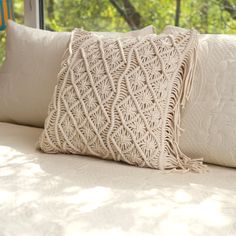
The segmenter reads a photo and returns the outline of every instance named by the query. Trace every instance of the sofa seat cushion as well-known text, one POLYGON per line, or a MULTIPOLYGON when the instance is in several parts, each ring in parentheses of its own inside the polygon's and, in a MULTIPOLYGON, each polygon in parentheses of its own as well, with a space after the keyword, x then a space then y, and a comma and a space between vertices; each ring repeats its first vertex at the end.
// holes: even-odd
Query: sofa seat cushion
POLYGON ((133 167, 117 162, 106 161, 91 157, 77 156, 58 154, 43 154, 34 148, 42 129, 14 125, 0 122, 0 229, 1 235, 28 235, 41 236, 46 235, 69 236, 80 235, 84 236, 111 235, 131 236, 182 235, 200 236, 205 235, 216 236, 227 235, 235 235, 236 229, 236 170, 230 168, 214 166, 209 166, 209 172, 204 174, 189 173, 185 174, 174 173, 166 174, 156 170, 133 167))

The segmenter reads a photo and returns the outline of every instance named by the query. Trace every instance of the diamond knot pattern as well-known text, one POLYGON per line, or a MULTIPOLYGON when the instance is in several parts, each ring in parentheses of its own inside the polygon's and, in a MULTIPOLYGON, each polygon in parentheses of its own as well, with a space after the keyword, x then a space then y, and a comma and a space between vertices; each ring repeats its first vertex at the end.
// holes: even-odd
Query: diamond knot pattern
POLYGON ((108 159, 123 161, 135 165, 160 169, 181 167, 178 160, 171 160, 179 155, 175 143, 176 137, 174 120, 176 107, 181 96, 182 87, 185 82, 183 76, 183 67, 196 44, 196 35, 195 31, 189 31, 185 34, 181 33, 175 36, 165 35, 149 35, 142 38, 116 38, 98 37, 89 32, 75 29, 71 41, 71 51, 62 66, 56 90, 49 108, 49 115, 45 123, 45 129, 40 140, 40 148, 46 152, 59 152, 92 155, 108 159))

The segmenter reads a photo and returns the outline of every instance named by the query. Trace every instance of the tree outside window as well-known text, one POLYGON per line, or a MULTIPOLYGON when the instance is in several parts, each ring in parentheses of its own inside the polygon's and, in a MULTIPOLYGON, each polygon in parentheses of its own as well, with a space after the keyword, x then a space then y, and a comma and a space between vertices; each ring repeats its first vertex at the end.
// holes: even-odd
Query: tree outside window
MULTIPOLYGON (((187 28, 195 28, 201 33, 219 33, 236 34, 236 0, 148 0, 62 0, 44 0, 45 29, 55 31, 69 31, 76 27, 96 31, 119 31, 123 32, 131 30, 138 29, 151 24, 155 26, 159 33, 167 25, 176 25, 187 28)), ((14 0, 15 13, 16 21, 22 23, 23 21, 23 0, 14 0)), ((0 39, 0 65, 4 59, 5 35, 1 32, 0 39)))

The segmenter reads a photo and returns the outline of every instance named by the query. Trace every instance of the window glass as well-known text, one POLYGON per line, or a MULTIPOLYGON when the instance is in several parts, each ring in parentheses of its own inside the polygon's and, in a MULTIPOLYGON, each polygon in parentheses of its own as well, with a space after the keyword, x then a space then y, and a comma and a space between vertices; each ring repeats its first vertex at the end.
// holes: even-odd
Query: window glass
POLYGON ((102 31, 126 31, 133 29, 141 28, 146 25, 153 24, 157 28, 157 32, 161 31, 165 25, 169 24, 173 25, 179 22, 179 26, 189 28, 194 27, 202 33, 236 33, 236 0, 178 0, 88 0, 45 0, 45 17, 46 29, 58 31, 67 31, 71 30, 75 27, 82 27, 87 30, 102 31), (175 10, 178 2, 180 5, 179 11, 175 10))
MULTIPOLYGON (((194 27, 202 33, 223 33, 232 34, 236 33, 236 0, 148 0, 75 0, 44 0, 45 29, 56 31, 69 31, 76 27, 81 27, 87 30, 102 31, 128 31, 132 29, 138 29, 150 24, 154 25, 157 29, 159 33, 165 26, 169 24, 173 25, 177 23, 182 27, 190 28, 194 27), (175 10, 178 2, 180 6, 179 11, 175 10)), ((23 23, 23 10, 24 0, 14 0, 14 10, 16 22, 23 23)), ((6 39, 4 31, 0 32, 0 65, 5 60, 5 43, 6 39)))
MULTIPOLYGON (((15 21, 19 23, 23 23, 24 19, 24 13, 23 15, 24 10, 23 9, 24 7, 23 2, 25 1, 21 0, 14 0, 14 11, 15 21)), ((5 59, 5 51, 6 35, 5 31, 0 31, 0 65, 2 64, 5 59)))

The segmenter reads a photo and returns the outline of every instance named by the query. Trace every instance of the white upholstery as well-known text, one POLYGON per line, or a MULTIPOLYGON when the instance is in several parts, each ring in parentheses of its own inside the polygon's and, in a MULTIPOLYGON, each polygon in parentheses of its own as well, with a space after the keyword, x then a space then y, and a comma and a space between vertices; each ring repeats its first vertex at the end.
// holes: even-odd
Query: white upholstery
POLYGON ((205 174, 197 174, 193 173, 181 174, 176 173, 164 174, 157 170, 134 167, 119 163, 88 157, 67 155, 43 154, 35 150, 35 144, 42 129, 0 123, 0 235, 61 236, 95 236, 99 235, 108 236, 112 235, 125 236, 200 236, 204 235, 213 236, 232 236, 236 234, 236 170, 224 167, 210 166, 210 171, 205 174))
MULTIPOLYGON (((181 126, 184 130, 180 138, 180 147, 184 153, 193 158, 203 157, 206 162, 225 166, 236 167, 236 97, 236 35, 214 34, 203 34, 199 36, 199 44, 197 50, 198 55, 191 94, 186 106, 181 115, 181 126)), ((167 26, 164 32, 174 34, 187 31, 186 29, 175 27, 171 27, 167 26)))
POLYGON ((181 136, 180 141, 180 146, 184 152, 192 158, 203 157, 205 162, 229 166, 236 167, 236 80, 236 35, 201 35, 199 41, 197 66, 194 78, 192 91, 189 102, 186 103, 186 107, 183 111, 182 118, 182 127, 185 130, 181 136))

